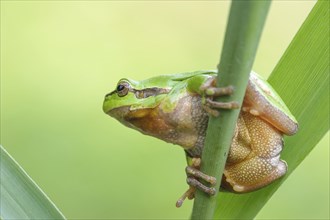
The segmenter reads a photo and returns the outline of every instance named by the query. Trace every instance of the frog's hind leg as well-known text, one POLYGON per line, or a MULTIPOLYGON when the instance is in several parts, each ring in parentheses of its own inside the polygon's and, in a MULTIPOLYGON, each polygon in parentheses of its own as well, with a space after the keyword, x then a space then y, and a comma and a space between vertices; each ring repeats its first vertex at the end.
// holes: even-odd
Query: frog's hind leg
POLYGON ((225 169, 224 173, 226 180, 232 187, 235 192, 248 192, 262 187, 269 184, 284 175, 287 170, 287 165, 285 161, 280 160, 280 155, 283 145, 282 135, 280 132, 267 122, 249 113, 241 112, 241 120, 243 120, 248 133, 251 151, 248 156, 239 162, 233 163, 227 163, 225 169))
POLYGON ((251 72, 243 103, 242 109, 244 112, 248 112, 265 120, 270 123, 283 133, 287 135, 292 135, 296 133, 298 129, 298 124, 294 118, 291 114, 289 110, 279 96, 266 81, 262 80, 256 73, 251 72))
POLYGON ((285 161, 279 160, 279 156, 276 158, 267 159, 258 157, 257 156, 241 163, 226 167, 224 174, 226 179, 224 180, 231 185, 233 190, 240 193, 252 191, 260 188, 267 185, 285 174, 287 170, 287 165, 285 161))

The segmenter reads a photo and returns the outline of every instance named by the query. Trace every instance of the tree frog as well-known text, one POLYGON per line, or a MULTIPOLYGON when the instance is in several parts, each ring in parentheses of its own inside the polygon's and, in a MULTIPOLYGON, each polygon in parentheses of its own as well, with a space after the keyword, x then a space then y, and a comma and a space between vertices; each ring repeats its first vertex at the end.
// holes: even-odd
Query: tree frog
MULTIPOLYGON (((186 168, 187 182, 190 187, 177 202, 177 206, 180 207, 185 198, 192 199, 197 188, 211 195, 215 194, 214 184, 216 179, 203 173, 199 169, 207 126, 209 117, 218 116, 217 108, 225 108, 230 109, 239 107, 236 102, 223 103, 214 101, 214 97, 222 95, 229 95, 234 91, 231 86, 220 88, 216 87, 216 71, 198 71, 171 75, 163 75, 140 81, 131 80, 126 78, 119 80, 115 90, 106 95, 103 105, 103 111, 123 124, 140 132, 183 147, 186 154, 188 164, 186 168), (210 183, 211 187, 201 184, 200 178, 210 183)), ((298 124, 296 120, 279 96, 268 83, 255 73, 251 71, 247 88, 227 159, 222 179, 221 188, 234 192, 241 193, 249 192, 264 187, 285 174, 287 170, 287 163, 280 159, 280 153, 283 147, 283 135, 292 135, 297 132, 298 124)))

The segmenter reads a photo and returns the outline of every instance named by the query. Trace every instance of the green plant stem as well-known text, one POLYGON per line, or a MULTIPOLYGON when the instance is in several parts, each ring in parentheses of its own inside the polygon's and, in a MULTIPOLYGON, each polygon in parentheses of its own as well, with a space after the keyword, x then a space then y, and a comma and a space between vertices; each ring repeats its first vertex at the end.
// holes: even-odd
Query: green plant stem
MULTIPOLYGON (((329 69, 330 65, 329 56, 330 49, 329 28, 329 1, 318 1, 310 13, 271 74, 268 81, 278 93, 296 118, 299 124, 299 129, 297 134, 291 137, 284 137, 285 146, 281 154, 281 158, 287 162, 289 168, 287 174, 282 178, 266 187, 254 192, 245 194, 221 193, 217 198, 220 205, 216 207, 215 216, 222 219, 253 219, 276 191, 282 184, 329 130, 329 69)), ((306 178, 311 178, 310 174, 306 172, 306 178)), ((307 191, 309 186, 305 186, 307 191)))
MULTIPOLYGON (((270 5, 270 1, 232 1, 223 48, 218 69, 218 86, 222 87, 230 85, 234 85, 235 91, 231 97, 220 97, 217 101, 225 102, 232 101, 236 101, 241 104, 244 96, 249 76, 253 63, 260 37, 268 10, 270 5)), ((220 187, 221 179, 236 123, 240 110, 220 110, 220 116, 216 118, 210 117, 202 158, 201 171, 209 175, 217 177, 216 190, 220 187)), ((212 219, 216 203, 216 196, 209 196, 198 190, 195 198, 192 215, 192 219, 212 219)))

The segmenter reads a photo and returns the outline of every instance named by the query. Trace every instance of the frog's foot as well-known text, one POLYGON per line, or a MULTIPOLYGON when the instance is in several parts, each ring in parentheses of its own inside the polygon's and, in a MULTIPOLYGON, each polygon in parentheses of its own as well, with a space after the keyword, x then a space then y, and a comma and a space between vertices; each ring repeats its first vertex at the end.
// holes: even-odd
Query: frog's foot
POLYGON ((228 102, 223 102, 213 101, 213 98, 216 97, 222 96, 229 95, 233 94, 234 90, 233 86, 222 87, 222 88, 215 87, 216 82, 216 78, 209 78, 200 88, 200 90, 203 91, 206 97, 203 107, 206 112, 215 117, 219 116, 219 112, 214 109, 235 109, 239 108, 239 106, 238 102, 234 101, 228 102))
POLYGON ((181 207, 185 199, 188 198, 189 200, 193 199, 195 194, 196 188, 191 186, 190 186, 188 190, 177 200, 176 205, 177 208, 181 207))
POLYGON ((220 102, 214 101, 210 99, 206 99, 206 104, 212 108, 231 109, 235 109, 239 108, 239 106, 238 102, 234 101, 228 102, 220 102))
POLYGON ((216 97, 225 95, 229 95, 233 94, 234 90, 234 88, 233 86, 221 87, 222 88, 216 87, 216 79, 217 78, 213 77, 207 80, 201 85, 200 90, 204 92, 206 94, 204 95, 216 97))
POLYGON ((181 206, 186 198, 191 199, 193 199, 195 194, 196 188, 210 195, 215 195, 216 191, 217 190, 213 187, 209 187, 200 182, 199 179, 201 179, 209 183, 213 186, 216 184, 216 178, 211 176, 209 176, 201 172, 199 169, 201 161, 200 158, 193 158, 193 161, 192 166, 188 166, 186 167, 187 179, 187 184, 189 185, 189 189, 180 197, 176 204, 177 207, 181 207, 181 206))
POLYGON ((239 107, 239 106, 238 102, 234 101, 228 102, 223 102, 213 101, 212 99, 208 98, 206 98, 205 103, 204 102, 203 108, 206 112, 215 117, 217 117, 219 116, 219 112, 216 110, 214 109, 238 109, 239 107))

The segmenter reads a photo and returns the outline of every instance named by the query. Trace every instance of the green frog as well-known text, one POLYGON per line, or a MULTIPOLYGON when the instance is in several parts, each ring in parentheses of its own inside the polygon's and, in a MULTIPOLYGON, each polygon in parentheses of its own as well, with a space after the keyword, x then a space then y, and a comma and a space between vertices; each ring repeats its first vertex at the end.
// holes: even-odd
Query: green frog
MULTIPOLYGON (((216 87, 217 72, 213 71, 198 71, 178 74, 156 76, 142 81, 137 81, 125 78, 120 80, 114 90, 106 95, 103 105, 103 111, 123 124, 140 132, 183 147, 186 154, 188 166, 186 168, 187 182, 190 186, 177 202, 177 207, 181 206, 185 198, 192 199, 197 188, 211 195, 216 194, 213 186, 216 182, 216 178, 207 175, 199 171, 209 117, 217 117, 219 108, 231 109, 240 108, 237 102, 222 103, 213 100, 218 96, 232 94, 233 90, 231 86, 220 88, 216 87), (210 183, 211 187, 201 184, 200 178, 210 183)), ((241 193, 253 191, 265 186, 284 175, 287 170, 287 163, 279 158, 283 147, 283 135, 294 135, 298 129, 298 122, 272 87, 256 73, 251 71, 248 84, 236 126, 222 179, 221 188, 234 192, 241 193)))

